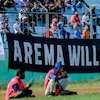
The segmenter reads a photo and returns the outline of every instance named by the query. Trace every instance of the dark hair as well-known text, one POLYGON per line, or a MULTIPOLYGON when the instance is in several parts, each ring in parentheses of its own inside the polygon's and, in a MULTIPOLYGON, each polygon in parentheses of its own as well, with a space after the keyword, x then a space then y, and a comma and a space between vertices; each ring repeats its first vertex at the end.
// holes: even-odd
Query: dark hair
POLYGON ((21 75, 26 71, 23 69, 17 69, 16 77, 17 76, 21 75))

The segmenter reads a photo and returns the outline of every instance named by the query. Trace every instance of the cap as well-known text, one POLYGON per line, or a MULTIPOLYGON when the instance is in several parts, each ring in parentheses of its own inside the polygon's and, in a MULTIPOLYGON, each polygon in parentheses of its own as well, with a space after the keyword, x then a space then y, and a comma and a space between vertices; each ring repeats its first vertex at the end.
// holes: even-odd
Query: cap
POLYGON ((54 67, 55 72, 57 73, 61 67, 63 67, 62 63, 60 62, 62 61, 58 62, 57 62, 54 67))

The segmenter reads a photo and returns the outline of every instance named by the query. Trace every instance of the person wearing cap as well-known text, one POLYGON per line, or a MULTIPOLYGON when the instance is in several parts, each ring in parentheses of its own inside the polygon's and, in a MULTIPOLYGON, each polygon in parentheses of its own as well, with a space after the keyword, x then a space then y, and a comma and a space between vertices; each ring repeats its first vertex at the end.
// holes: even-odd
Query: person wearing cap
POLYGON ((57 89, 58 81, 63 90, 66 90, 66 88, 68 84, 68 79, 67 72, 63 70, 63 66, 61 62, 57 62, 54 67, 55 68, 53 68, 47 73, 44 84, 45 95, 48 96, 53 96, 61 94, 60 93, 60 91, 57 92, 57 89))
POLYGON ((5 96, 5 100, 9 100, 11 98, 15 98, 28 97, 32 97, 30 96, 35 97, 35 95, 32 95, 32 90, 28 89, 30 88, 32 84, 31 83, 27 83, 26 86, 25 86, 23 81, 21 80, 25 78, 25 71, 21 69, 18 69, 16 75, 10 82, 7 87, 6 95, 5 96))

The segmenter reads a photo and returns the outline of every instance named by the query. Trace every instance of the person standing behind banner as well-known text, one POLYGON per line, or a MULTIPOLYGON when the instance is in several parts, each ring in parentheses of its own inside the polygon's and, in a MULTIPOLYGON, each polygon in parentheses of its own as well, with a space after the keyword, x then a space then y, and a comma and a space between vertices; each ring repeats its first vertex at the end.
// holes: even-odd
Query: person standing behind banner
POLYGON ((82 32, 82 25, 78 12, 74 12, 74 15, 71 16, 70 19, 69 23, 71 27, 72 26, 74 28, 74 32, 76 28, 80 31, 78 32, 82 32))
POLYGON ((32 84, 30 83, 26 84, 26 86, 24 86, 24 84, 22 80, 20 80, 25 78, 25 71, 21 69, 18 69, 16 75, 10 82, 7 87, 6 95, 5 96, 5 100, 9 100, 11 98, 15 98, 28 97, 35 97, 35 95, 32 95, 32 90, 28 89, 30 88, 32 84))
POLYGON ((57 62, 54 67, 55 68, 53 68, 47 73, 44 84, 45 95, 48 96, 52 96, 59 95, 60 92, 56 93, 57 92, 56 89, 57 83, 59 82, 63 89, 64 90, 65 90, 67 85, 68 85, 68 79, 67 72, 63 70, 63 67, 61 62, 57 62))
POLYGON ((86 25, 82 34, 82 38, 85 39, 90 39, 90 33, 88 25, 87 27, 86 25))
POLYGON ((97 28, 96 30, 97 22, 96 9, 96 5, 93 4, 92 7, 92 17, 93 29, 94 33, 93 34, 93 38, 96 38, 97 28))
POLYGON ((19 19, 16 19, 16 21, 13 25, 13 27, 15 34, 24 34, 21 30, 20 23, 19 19))
POLYGON ((58 25, 57 27, 58 22, 57 18, 53 18, 52 21, 51 25, 50 26, 50 32, 54 33, 53 34, 54 39, 55 38, 59 38, 59 32, 58 25))

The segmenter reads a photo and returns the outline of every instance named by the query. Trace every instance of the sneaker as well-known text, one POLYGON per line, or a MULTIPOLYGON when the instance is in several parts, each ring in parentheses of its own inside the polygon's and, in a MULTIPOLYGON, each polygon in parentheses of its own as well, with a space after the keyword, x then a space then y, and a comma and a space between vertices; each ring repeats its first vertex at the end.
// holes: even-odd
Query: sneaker
POLYGON ((56 95, 52 92, 50 92, 48 96, 49 97, 55 96, 56 95))
POLYGON ((75 92, 67 90, 62 90, 64 91, 61 91, 60 95, 77 95, 77 92, 75 92))

